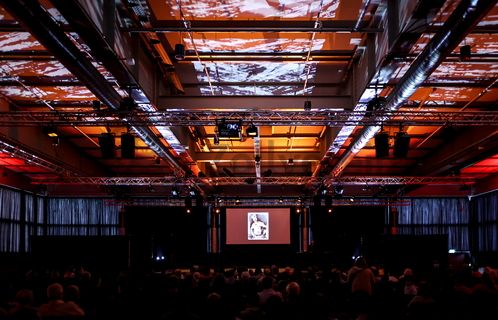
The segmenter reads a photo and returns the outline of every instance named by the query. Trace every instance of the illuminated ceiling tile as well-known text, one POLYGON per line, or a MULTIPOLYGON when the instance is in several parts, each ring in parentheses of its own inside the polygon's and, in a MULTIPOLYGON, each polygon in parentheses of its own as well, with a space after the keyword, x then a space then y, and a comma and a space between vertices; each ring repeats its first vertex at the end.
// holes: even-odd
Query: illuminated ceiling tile
MULTIPOLYGON (((270 36, 263 38, 257 38, 251 32, 246 38, 242 37, 238 38, 232 37, 216 37, 216 39, 209 39, 209 36, 217 36, 210 34, 199 34, 200 38, 194 38, 196 49, 201 52, 229 52, 248 53, 252 52, 263 53, 287 52, 292 53, 304 53, 309 50, 310 42, 310 38, 302 38, 301 34, 299 38, 294 38, 284 35, 277 35, 277 37, 270 36)), ((312 51, 322 50, 326 39, 315 39, 313 42, 312 51)), ((186 45, 188 50, 193 50, 191 43, 190 38, 186 37, 183 41, 186 45)))
POLYGON ((46 50, 29 32, 0 32, 0 52, 5 52, 23 50, 46 50))
MULTIPOLYGON (((223 19, 231 19, 242 18, 246 19, 279 18, 283 19, 296 18, 306 18, 315 17, 320 10, 320 18, 335 18, 340 2, 339 0, 325 1, 320 8, 320 1, 308 0, 281 1, 277 0, 229 0, 221 2, 216 0, 199 0, 197 1, 185 1, 181 3, 181 9, 184 16, 188 19, 204 19, 208 18, 223 19)), ((166 4, 169 8, 169 15, 179 17, 180 13, 178 2, 174 0, 167 0, 166 4)))
MULTIPOLYGON (((197 73, 197 77, 200 82, 207 82, 207 77, 204 71, 204 65, 209 71, 211 82, 246 82, 250 83, 267 82, 297 82, 306 80, 306 63, 288 63, 262 62, 257 64, 249 63, 208 63, 202 64, 194 61, 193 65, 197 73)), ((316 72, 316 63, 310 64, 311 69, 309 73, 309 80, 313 79, 316 72)))
POLYGON ((11 76, 43 76, 47 77, 66 76, 72 76, 72 73, 67 69, 58 61, 43 61, 21 60, 11 60, 9 61, 2 61, 0 68, 4 73, 7 73, 11 76))

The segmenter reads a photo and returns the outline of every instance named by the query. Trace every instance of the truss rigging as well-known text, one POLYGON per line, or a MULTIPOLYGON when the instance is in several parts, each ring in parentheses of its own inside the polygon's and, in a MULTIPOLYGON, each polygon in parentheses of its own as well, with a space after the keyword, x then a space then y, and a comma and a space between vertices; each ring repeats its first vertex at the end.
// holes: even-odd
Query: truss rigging
POLYGON ((289 177, 263 177, 259 178, 249 177, 214 177, 210 178, 200 177, 184 177, 168 176, 166 177, 67 177, 56 180, 37 180, 33 183, 40 184, 79 184, 102 185, 117 186, 121 185, 134 186, 158 186, 201 185, 222 185, 226 186, 235 185, 244 185, 258 183, 265 185, 300 185, 311 184, 340 185, 398 185, 451 184, 470 184, 475 182, 474 178, 457 176, 439 177, 426 177, 404 176, 387 177, 377 176, 354 176, 334 178, 324 178, 297 176, 289 177), (248 183, 249 179, 253 183, 248 183))
POLYGON ((264 110, 220 112, 216 111, 182 110, 166 110, 150 112, 137 111, 127 112, 114 111, 48 112, 0 112, 0 126, 32 126, 47 125, 62 126, 66 125, 89 126, 123 126, 123 118, 128 125, 191 126, 215 126, 217 119, 237 120, 241 119, 244 124, 253 124, 259 126, 280 126, 297 125, 341 127, 347 125, 364 125, 399 124, 417 126, 435 125, 440 126, 448 125, 457 126, 498 126, 498 111, 466 111, 462 112, 422 111, 402 111, 398 112, 386 111, 373 112, 371 116, 365 116, 365 112, 351 111, 332 111, 328 110, 306 111, 268 111, 264 110))

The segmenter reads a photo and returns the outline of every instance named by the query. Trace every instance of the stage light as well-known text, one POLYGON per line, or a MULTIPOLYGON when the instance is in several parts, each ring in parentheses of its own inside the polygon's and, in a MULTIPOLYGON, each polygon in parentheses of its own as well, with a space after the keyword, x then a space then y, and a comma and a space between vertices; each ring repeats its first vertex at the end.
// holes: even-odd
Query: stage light
POLYGON ((327 213, 331 214, 332 212, 333 214, 333 209, 332 208, 328 208, 327 211, 327 213))
POLYGON ((256 165, 257 163, 259 166, 261 159, 260 155, 256 155, 255 158, 256 165))
POLYGON ((241 203, 240 198, 237 197, 235 201, 236 205, 239 205, 241 203))
POLYGON ((343 195, 344 191, 344 190, 343 186, 339 185, 338 185, 334 187, 334 191, 336 195, 343 195))
POLYGON ((52 126, 48 127, 44 127, 43 130, 44 134, 51 138, 57 138, 58 136, 57 128, 52 126))
POLYGON ((368 101, 365 114, 366 117, 370 117, 372 114, 374 112, 381 109, 385 106, 387 100, 383 97, 376 96, 369 101, 368 101))
POLYGON ((253 138, 258 136, 258 129, 254 124, 250 124, 246 129, 246 135, 253 138))
POLYGON ((293 158, 289 158, 287 164, 287 165, 291 166, 294 165, 294 161, 293 158))
POLYGON ((278 201, 280 204, 283 203, 283 197, 279 197, 279 200, 278 201))
POLYGON ((173 187, 171 190, 171 196, 176 197, 178 197, 180 193, 177 187, 173 187))
POLYGON ((217 206, 214 210, 215 214, 219 214, 221 211, 222 210, 218 207, 217 206))
POLYGON ((185 59, 185 48, 184 44, 179 43, 175 45, 175 56, 174 56, 176 60, 180 61, 185 59))
POLYGON ((311 107, 312 107, 311 101, 307 100, 304 103, 304 110, 307 111, 311 111, 311 107))
POLYGON ((56 127, 51 126, 49 127, 45 127, 43 128, 43 132, 49 137, 53 146, 58 146, 59 144, 59 136, 56 127))

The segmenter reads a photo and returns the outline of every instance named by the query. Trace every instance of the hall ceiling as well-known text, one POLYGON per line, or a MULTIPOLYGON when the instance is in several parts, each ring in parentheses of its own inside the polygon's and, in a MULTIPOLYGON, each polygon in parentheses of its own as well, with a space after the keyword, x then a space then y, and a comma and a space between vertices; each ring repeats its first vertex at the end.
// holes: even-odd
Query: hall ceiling
POLYGON ((498 166, 498 10, 497 1, 405 0, 257 1, 105 0, 98 1, 38 0, 0 1, 0 165, 4 171, 1 183, 18 187, 29 186, 56 195, 127 193, 131 195, 168 196, 172 188, 195 189, 206 196, 232 196, 265 197, 315 195, 326 187, 330 194, 340 184, 348 195, 361 196, 437 195, 456 196, 476 194, 481 188, 496 189, 498 166), (241 137, 222 139, 216 123, 241 121, 241 137), (135 136, 135 158, 122 158, 121 135, 129 132, 135 136), (115 137, 116 152, 114 157, 102 157, 100 135, 107 133, 115 137), (381 130, 388 134, 389 155, 377 158, 374 135, 381 130), (395 138, 400 130, 410 137, 407 155, 394 156, 395 138), (248 137, 245 130, 253 123, 258 129, 258 137, 248 137), (55 127, 59 136, 57 143, 45 134, 55 127), (380 101, 376 110, 366 110, 372 100, 380 101), (386 182, 391 177, 400 183, 386 182))

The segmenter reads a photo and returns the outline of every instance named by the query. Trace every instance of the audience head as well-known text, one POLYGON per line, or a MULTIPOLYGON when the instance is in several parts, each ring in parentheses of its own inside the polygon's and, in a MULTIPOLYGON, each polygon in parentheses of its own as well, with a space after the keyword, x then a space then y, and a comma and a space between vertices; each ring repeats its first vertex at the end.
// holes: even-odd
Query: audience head
POLYGON ((274 279, 273 278, 269 276, 265 276, 261 281, 262 288, 264 289, 268 289, 272 288, 274 281, 274 279))
POLYGON ((47 296, 49 300, 62 300, 64 292, 62 285, 58 283, 53 283, 47 287, 47 296))
POLYGON ((80 291, 78 286, 74 285, 70 285, 65 288, 64 295, 66 301, 71 301, 75 302, 79 300, 80 296, 80 291))
POLYGON ((300 295, 300 291, 301 291, 299 284, 297 282, 291 281, 293 282, 288 283, 285 289, 286 293, 288 297, 296 297, 300 295))
POLYGON ((364 257, 359 257, 355 260, 355 264, 354 264, 356 267, 363 268, 367 267, 367 265, 366 261, 364 257))
POLYGON ((15 299, 16 302, 21 305, 26 306, 32 305, 34 301, 34 298, 33 291, 28 289, 22 289, 17 292, 15 299))

